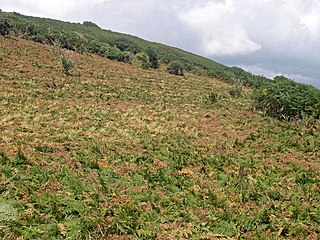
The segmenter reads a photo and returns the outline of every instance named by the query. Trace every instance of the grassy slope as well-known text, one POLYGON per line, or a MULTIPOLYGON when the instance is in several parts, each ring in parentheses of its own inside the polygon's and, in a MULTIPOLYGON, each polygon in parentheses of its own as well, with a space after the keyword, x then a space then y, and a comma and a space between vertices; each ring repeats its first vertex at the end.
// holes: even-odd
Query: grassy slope
POLYGON ((251 89, 245 89, 245 96, 239 99, 230 98, 228 91, 232 86, 210 78, 187 75, 185 79, 169 75, 163 71, 145 71, 133 66, 90 55, 82 55, 72 52, 68 53, 77 63, 72 76, 63 76, 56 51, 51 47, 19 39, 7 39, 0 37, 0 169, 1 175, 0 238, 7 239, 83 239, 185 239, 225 239, 229 238, 260 239, 318 239, 320 233, 319 184, 319 174, 320 142, 319 123, 309 128, 300 124, 281 122, 252 112, 252 103, 249 97, 251 89), (205 98, 211 91, 219 91, 220 100, 215 104, 210 104, 205 98))
POLYGON ((151 42, 131 35, 119 33, 108 30, 101 29, 93 27, 88 27, 78 23, 63 22, 63 21, 34 17, 26 16, 19 14, 2 12, 4 13, 0 13, 0 19, 8 19, 14 25, 24 25, 28 22, 27 26, 33 25, 43 29, 50 29, 54 32, 61 32, 62 30, 67 33, 75 33, 85 39, 90 39, 99 41, 113 45, 120 39, 125 39, 129 41, 141 51, 144 51, 148 46, 154 49, 162 60, 169 60, 167 61, 178 60, 190 64, 193 66, 201 66, 210 70, 218 70, 223 71, 229 68, 223 65, 206 58, 187 52, 183 50, 158 43, 151 42))

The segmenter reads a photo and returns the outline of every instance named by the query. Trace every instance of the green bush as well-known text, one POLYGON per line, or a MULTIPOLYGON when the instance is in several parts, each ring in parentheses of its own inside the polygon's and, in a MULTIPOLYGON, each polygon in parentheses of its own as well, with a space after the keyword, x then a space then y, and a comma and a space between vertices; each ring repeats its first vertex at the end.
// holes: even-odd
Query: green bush
POLYGON ((38 31, 36 27, 32 24, 32 25, 27 26, 26 28, 25 35, 27 36, 31 36, 38 35, 38 31))
POLYGON ((89 41, 88 41, 86 46, 88 51, 92 53, 100 55, 104 55, 108 50, 110 47, 110 45, 93 40, 89 41))
POLYGON ((120 60, 121 58, 122 51, 119 49, 115 47, 111 47, 111 46, 107 48, 104 54, 105 54, 106 57, 111 60, 120 60))
POLYGON ((176 61, 171 62, 167 67, 167 70, 170 74, 182 76, 184 75, 183 72, 183 66, 180 62, 176 61))
POLYGON ((320 114, 320 90, 310 85, 303 84, 295 82, 282 76, 279 76, 275 78, 276 79, 263 87, 255 91, 254 96, 255 104, 257 108, 262 110, 266 112, 269 116, 275 117, 279 119, 284 119, 288 120, 301 118, 304 116, 310 116, 315 118, 319 118, 320 114))
POLYGON ((150 67, 149 63, 149 59, 147 55, 144 53, 141 52, 136 54, 136 58, 140 61, 141 67, 144 69, 148 69, 150 67))
POLYGON ((0 24, 0 35, 5 36, 9 35, 9 34, 11 27, 7 20, 3 20, 5 21, 1 21, 0 24))
POLYGON ((159 68, 159 64, 157 55, 155 51, 151 48, 149 48, 151 47, 147 48, 146 52, 148 56, 149 62, 151 68, 157 69, 159 68))
POLYGON ((122 51, 126 51, 131 52, 135 54, 139 52, 140 49, 137 43, 129 39, 121 37, 110 41, 111 45, 115 45, 116 47, 122 51))

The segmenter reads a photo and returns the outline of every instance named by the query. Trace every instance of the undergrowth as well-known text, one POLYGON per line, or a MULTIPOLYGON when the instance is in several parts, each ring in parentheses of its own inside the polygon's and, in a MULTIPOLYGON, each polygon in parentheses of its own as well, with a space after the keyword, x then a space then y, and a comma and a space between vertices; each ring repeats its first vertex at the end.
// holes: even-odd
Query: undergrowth
POLYGON ((230 95, 230 84, 204 76, 196 76, 186 72, 183 80, 160 69, 156 72, 114 62, 102 57, 74 53, 73 58, 77 63, 69 77, 61 75, 60 59, 54 48, 19 39, 1 38, 0 90, 0 170, 1 174, 0 193, 0 239, 318 239, 320 232, 320 183, 319 179, 320 137, 318 120, 309 123, 281 121, 252 111, 251 88, 241 87, 241 97, 237 98, 230 95))

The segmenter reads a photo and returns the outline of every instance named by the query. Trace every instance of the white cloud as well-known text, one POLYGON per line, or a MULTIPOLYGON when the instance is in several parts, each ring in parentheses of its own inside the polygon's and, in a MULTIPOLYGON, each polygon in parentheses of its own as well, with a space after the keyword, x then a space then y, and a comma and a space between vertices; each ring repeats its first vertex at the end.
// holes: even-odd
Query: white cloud
POLYGON ((180 19, 190 25, 193 30, 203 37, 203 53, 214 56, 235 55, 244 55, 252 53, 260 49, 262 47, 250 39, 245 29, 235 21, 234 16, 237 12, 236 5, 233 0, 227 0, 225 1, 219 1, 215 2, 209 1, 204 5, 194 6, 191 8, 186 10, 184 9, 180 11, 178 15, 180 19))
POLYGON ((312 2, 314 3, 310 6, 309 11, 300 18, 300 24, 304 26, 310 31, 314 38, 319 38, 320 36, 320 2, 312 2))
POLYGON ((214 36, 213 34, 210 38, 204 38, 204 44, 205 52, 210 55, 215 56, 238 55, 243 55, 250 54, 260 49, 261 45, 256 43, 249 39, 247 33, 242 29, 237 29, 237 32, 220 32, 219 35, 214 36))
POLYGON ((319 37, 320 21, 320 2, 317 0, 309 0, 305 1, 301 0, 259 0, 255 1, 249 0, 221 0, 209 1, 210 0, 191 5, 187 8, 181 9, 178 15, 181 20, 189 25, 192 30, 203 37, 203 53, 211 56, 244 55, 248 55, 254 53, 262 48, 268 48, 272 51, 292 50, 296 51, 298 46, 306 48, 305 41, 313 37, 319 37))

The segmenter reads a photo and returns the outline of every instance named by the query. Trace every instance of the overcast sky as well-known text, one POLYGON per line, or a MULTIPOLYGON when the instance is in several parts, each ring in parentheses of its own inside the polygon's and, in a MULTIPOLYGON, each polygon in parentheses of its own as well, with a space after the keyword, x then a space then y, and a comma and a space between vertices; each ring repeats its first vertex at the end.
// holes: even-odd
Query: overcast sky
POLYGON ((136 35, 146 39, 171 45, 202 55, 227 65, 234 65, 239 66, 254 73, 261 74, 271 77, 277 74, 283 74, 296 80, 312 84, 320 88, 320 0, 183 0, 57 0, 53 1, 47 0, 0 0, 0 9, 7 11, 14 11, 29 15, 53 18, 70 21, 81 22, 88 20, 93 21, 103 28, 136 35))

